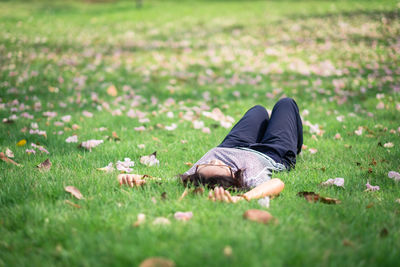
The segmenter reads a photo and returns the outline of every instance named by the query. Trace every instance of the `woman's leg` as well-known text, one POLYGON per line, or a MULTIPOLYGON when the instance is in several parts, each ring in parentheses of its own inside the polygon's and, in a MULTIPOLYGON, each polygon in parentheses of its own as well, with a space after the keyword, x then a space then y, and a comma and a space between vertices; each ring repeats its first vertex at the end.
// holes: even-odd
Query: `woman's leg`
POLYGON ((300 118, 298 106, 294 100, 290 98, 283 98, 277 102, 272 111, 271 118, 269 121, 266 131, 260 142, 250 145, 251 148, 266 154, 272 158, 277 162, 285 165, 287 169, 295 166, 296 160, 296 154, 300 153, 303 142, 303 134, 301 118, 300 118))
POLYGON ((234 148, 235 147, 247 147, 251 144, 261 141, 263 137, 268 124, 269 118, 268 114, 265 108, 259 105, 256 105, 247 111, 243 117, 240 120, 232 129, 219 146, 220 147, 234 148))

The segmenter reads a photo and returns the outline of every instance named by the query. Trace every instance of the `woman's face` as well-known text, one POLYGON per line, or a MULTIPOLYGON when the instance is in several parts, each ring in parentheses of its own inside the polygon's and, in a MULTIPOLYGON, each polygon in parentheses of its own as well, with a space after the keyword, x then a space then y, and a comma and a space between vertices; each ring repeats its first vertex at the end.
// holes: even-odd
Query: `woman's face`
POLYGON ((232 173, 230 167, 221 161, 217 159, 215 159, 208 162, 207 165, 199 165, 197 169, 198 173, 205 177, 218 176, 232 176, 232 173))

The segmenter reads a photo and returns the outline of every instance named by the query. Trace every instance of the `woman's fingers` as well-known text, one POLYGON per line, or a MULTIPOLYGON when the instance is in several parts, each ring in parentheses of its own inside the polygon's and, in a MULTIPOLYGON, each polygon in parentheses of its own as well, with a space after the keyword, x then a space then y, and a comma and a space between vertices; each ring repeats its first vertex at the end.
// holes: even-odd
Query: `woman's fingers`
POLYGON ((120 185, 126 184, 127 185, 131 187, 138 186, 140 186, 146 183, 146 181, 145 180, 136 178, 134 175, 128 174, 121 174, 119 175, 118 176, 118 180, 120 185))
POLYGON ((128 176, 127 177, 127 182, 130 187, 133 187, 134 185, 132 177, 128 176))
POLYGON ((124 175, 121 175, 120 178, 120 183, 121 185, 126 183, 126 180, 124 175))
POLYGON ((214 190, 214 196, 216 201, 219 201, 220 200, 219 191, 219 187, 215 187, 214 190))
POLYGON ((215 198, 212 189, 210 192, 209 190, 208 199, 209 199, 213 201, 215 201, 215 198))
POLYGON ((229 192, 227 191, 225 191, 225 195, 228 200, 228 202, 234 203, 234 202, 229 192))

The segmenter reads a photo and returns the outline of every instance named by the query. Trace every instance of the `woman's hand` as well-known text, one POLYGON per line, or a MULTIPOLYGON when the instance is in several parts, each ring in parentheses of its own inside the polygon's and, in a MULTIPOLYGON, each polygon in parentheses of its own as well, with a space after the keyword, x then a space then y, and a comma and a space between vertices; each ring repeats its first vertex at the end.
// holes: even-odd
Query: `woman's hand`
POLYGON ((139 175, 133 174, 119 174, 118 177, 117 177, 120 184, 121 185, 125 184, 131 187, 138 186, 140 186, 146 183, 146 181, 142 179, 143 178, 139 175))
POLYGON ((213 201, 217 201, 231 203, 235 203, 239 201, 244 199, 243 197, 239 196, 231 196, 229 192, 225 190, 221 187, 215 187, 214 190, 210 191, 209 194, 208 198, 213 201))

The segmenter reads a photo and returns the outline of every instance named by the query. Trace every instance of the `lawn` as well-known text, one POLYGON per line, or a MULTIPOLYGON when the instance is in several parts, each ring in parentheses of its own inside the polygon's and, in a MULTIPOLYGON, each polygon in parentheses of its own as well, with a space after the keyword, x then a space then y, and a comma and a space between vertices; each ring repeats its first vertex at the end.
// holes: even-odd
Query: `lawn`
POLYGON ((164 257, 182 266, 396 266, 400 260, 400 182, 388 177, 390 171, 400 172, 400 5, 398 1, 144 1, 142 8, 136 8, 133 1, 84 2, 74 1, 0 1, 0 151, 11 150, 19 166, 0 160, 0 266, 137 266, 148 257, 164 257), (295 170, 273 174, 285 182, 285 189, 267 208, 260 206, 256 200, 234 204, 212 202, 207 199, 208 189, 202 194, 191 194, 178 201, 185 189, 178 177, 210 149, 219 144, 231 128, 230 120, 237 120, 252 106, 259 104, 271 110, 275 102, 285 96, 294 98, 299 106, 304 126, 304 146, 295 170), (144 186, 137 188, 121 187, 117 180, 118 170, 106 172, 97 169, 125 159, 135 161, 132 173, 152 176, 144 186), (261 224, 242 219, 247 209, 266 209, 278 220, 277 224, 261 224), (310 203, 296 193, 310 191, 340 200, 340 204, 310 203), (158 166, 140 164, 140 157, 157 151, 158 166), (345 178, 344 187, 319 185, 328 178, 345 178), (174 213, 192 211, 194 218, 185 222, 175 220, 174 213), (79 200, 64 190, 67 185, 77 187, 85 198, 79 200), (78 145, 92 139, 104 141, 90 151, 78 145), (35 167, 47 159, 53 163, 49 171, 35 167), (153 224, 157 217, 165 217, 171 222, 166 225, 153 224), (134 225, 140 212, 146 215, 145 223, 134 225), (366 183, 380 187, 375 191, 366 190, 366 183), (72 135, 78 142, 65 142, 72 135))

